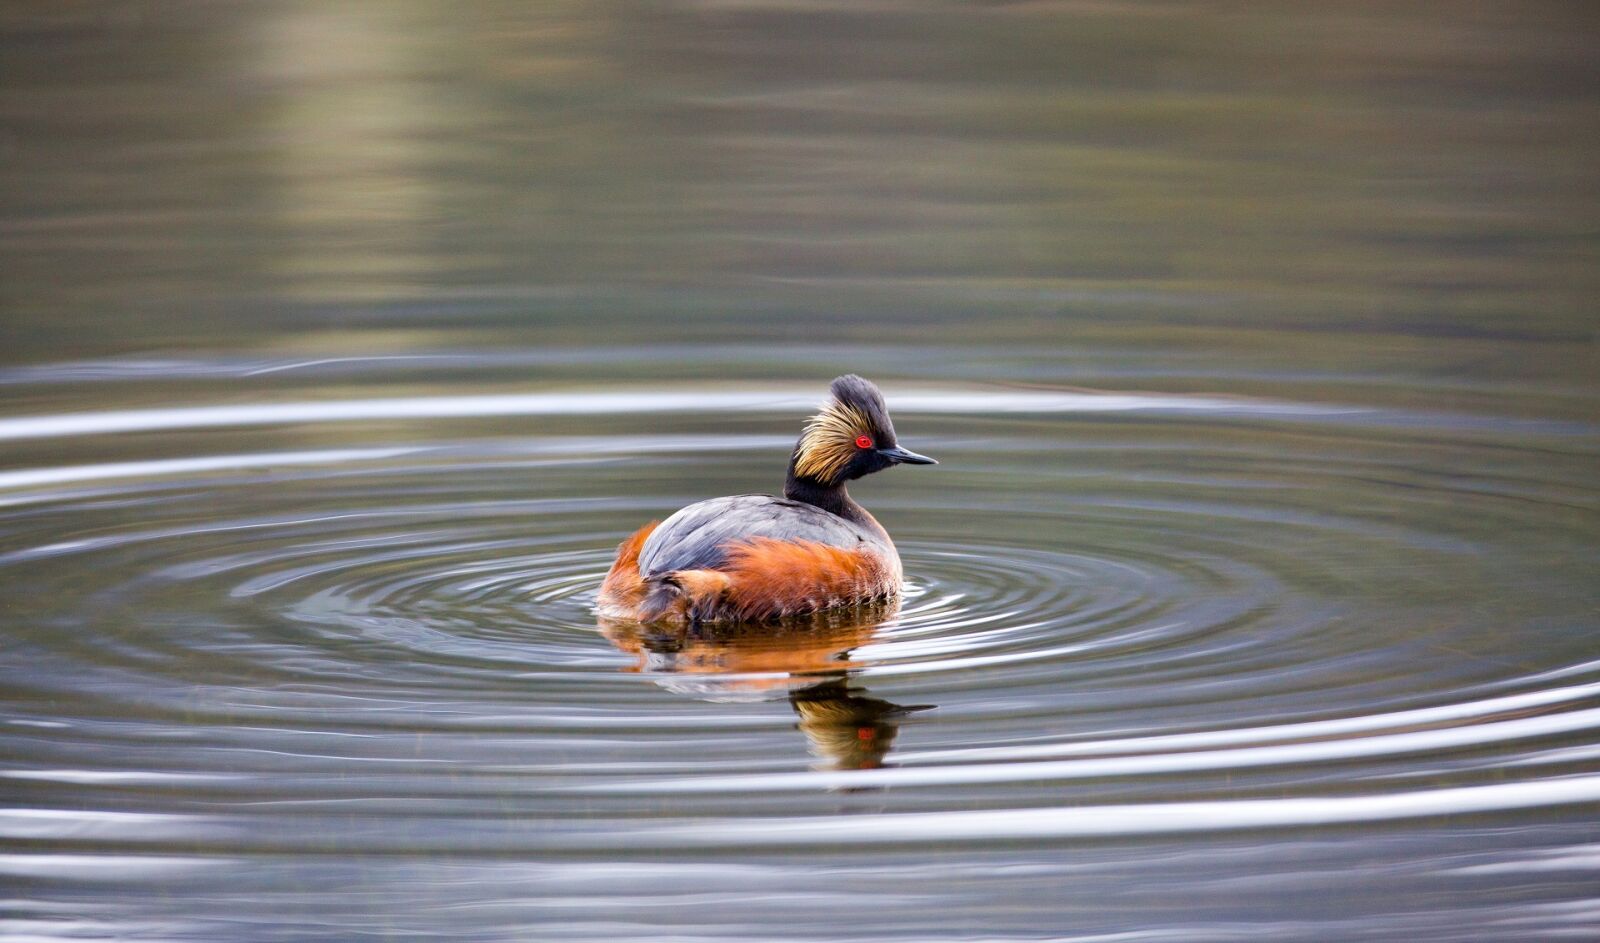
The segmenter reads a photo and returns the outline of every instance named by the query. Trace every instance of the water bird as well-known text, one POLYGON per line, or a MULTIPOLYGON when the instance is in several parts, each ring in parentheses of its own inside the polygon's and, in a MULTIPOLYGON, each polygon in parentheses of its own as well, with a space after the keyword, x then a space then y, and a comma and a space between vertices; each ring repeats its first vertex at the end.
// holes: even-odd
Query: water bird
POLYGON ((764 621, 898 597, 902 581, 902 563, 888 532, 848 494, 845 483, 899 464, 937 464, 934 459, 900 447, 881 392, 873 383, 853 374, 831 382, 829 400, 806 423, 791 455, 782 496, 751 494, 714 498, 689 505, 660 522, 648 523, 622 542, 597 599, 600 616, 644 622, 716 623, 764 621))

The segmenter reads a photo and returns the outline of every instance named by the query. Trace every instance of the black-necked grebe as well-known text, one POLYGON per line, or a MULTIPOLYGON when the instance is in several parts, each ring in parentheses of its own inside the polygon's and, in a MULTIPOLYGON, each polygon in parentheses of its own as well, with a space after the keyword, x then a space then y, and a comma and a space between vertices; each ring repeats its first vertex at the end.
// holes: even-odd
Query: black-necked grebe
POLYGON ((783 496, 742 495, 710 499, 683 508, 662 522, 647 524, 619 546, 617 557, 601 588, 598 603, 602 616, 640 621, 720 622, 765 620, 895 597, 900 592, 903 568, 892 540, 875 518, 849 496, 844 483, 898 464, 936 464, 935 460, 899 447, 881 392, 871 382, 849 374, 831 382, 831 399, 806 423, 790 460, 783 496))

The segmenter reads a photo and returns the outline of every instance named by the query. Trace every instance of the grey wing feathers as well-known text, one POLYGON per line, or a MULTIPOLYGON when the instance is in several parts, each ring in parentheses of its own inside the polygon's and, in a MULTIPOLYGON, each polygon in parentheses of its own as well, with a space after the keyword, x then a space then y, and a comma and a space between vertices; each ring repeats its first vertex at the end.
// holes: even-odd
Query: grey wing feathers
POLYGON ((761 537, 782 540, 808 540, 846 548, 857 547, 871 537, 849 521, 810 505, 765 495, 742 495, 707 500, 685 507, 668 518, 652 532, 640 552, 638 564, 640 574, 646 579, 676 570, 716 568, 727 560, 727 548, 744 540, 761 537))

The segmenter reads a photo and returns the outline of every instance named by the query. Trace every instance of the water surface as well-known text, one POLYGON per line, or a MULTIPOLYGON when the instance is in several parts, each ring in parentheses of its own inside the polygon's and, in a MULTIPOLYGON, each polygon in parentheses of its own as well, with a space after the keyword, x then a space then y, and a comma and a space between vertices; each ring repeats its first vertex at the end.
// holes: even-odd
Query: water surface
POLYGON ((1 14, 0 174, 0 652, 0 937, 271 941, 453 936, 487 940, 1448 940, 1582 938, 1600 921, 1600 689, 1596 369, 1593 19, 1561 4, 1241 13, 1198 5, 667 3, 636 7, 398 4, 134 5, 112 16, 24 2, 1 14), (597 620, 593 599, 617 542, 644 522, 706 496, 776 489, 800 422, 838 372, 881 381, 903 442, 943 464, 889 471, 853 488, 898 541, 909 583, 900 603, 767 629, 670 630, 597 620))

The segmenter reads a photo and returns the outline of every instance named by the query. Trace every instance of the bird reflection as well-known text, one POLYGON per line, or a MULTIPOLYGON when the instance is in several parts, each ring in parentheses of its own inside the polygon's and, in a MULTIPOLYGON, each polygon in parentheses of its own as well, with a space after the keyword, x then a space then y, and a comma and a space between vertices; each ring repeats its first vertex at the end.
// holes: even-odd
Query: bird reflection
POLYGON ((932 705, 901 706, 850 689, 844 673, 840 672, 836 677, 790 694, 789 700, 799 719, 799 728, 806 737, 817 768, 838 770, 879 768, 885 765, 884 759, 894 741, 901 718, 913 711, 926 709, 932 705))
POLYGON ((932 705, 902 706, 872 696, 851 684, 848 653, 869 640, 883 623, 898 612, 898 601, 874 606, 825 612, 776 624, 717 624, 662 626, 601 619, 600 630, 618 649, 637 658, 626 670, 651 673, 663 688, 700 699, 724 702, 766 701, 786 697, 798 718, 798 726, 816 760, 813 767, 826 770, 868 769, 882 767, 904 716, 932 705))

